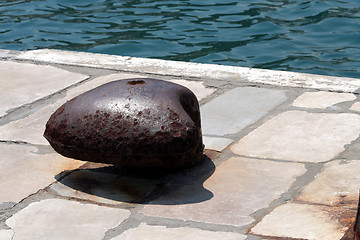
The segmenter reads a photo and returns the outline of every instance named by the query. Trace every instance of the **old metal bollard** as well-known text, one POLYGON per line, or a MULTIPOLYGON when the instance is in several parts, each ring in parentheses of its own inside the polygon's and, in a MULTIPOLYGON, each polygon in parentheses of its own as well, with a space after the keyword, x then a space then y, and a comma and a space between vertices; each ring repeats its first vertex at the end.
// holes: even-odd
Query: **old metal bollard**
POLYGON ((80 95, 67 102, 54 112, 46 124, 45 137, 56 151, 64 156, 87 161, 107 163, 129 167, 168 169, 175 169, 188 167, 198 164, 202 159, 203 147, 201 129, 199 105, 195 95, 189 89, 176 84, 154 79, 141 78, 120 80, 108 83, 80 95))

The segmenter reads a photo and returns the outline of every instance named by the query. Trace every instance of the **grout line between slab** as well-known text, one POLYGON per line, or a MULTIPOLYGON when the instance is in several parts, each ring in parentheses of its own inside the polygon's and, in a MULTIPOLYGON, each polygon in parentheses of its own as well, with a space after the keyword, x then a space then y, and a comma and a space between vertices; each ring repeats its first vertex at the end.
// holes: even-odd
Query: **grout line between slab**
POLYGON ((202 222, 187 220, 178 219, 174 219, 163 217, 148 216, 139 212, 145 206, 140 204, 129 210, 130 210, 131 214, 126 220, 119 225, 114 228, 108 230, 103 240, 108 240, 112 238, 121 234, 127 230, 138 227, 142 223, 152 226, 164 226, 167 228, 173 228, 188 227, 215 232, 219 231, 224 232, 231 232, 243 234, 245 235, 247 229, 246 226, 237 227, 237 226, 217 224, 202 222))
POLYGON ((301 189, 310 183, 314 180, 316 175, 322 171, 324 163, 305 163, 306 172, 300 176, 297 177, 295 181, 290 187, 287 191, 282 194, 281 197, 275 200, 266 208, 261 209, 256 211, 249 215, 255 219, 254 223, 250 224, 249 229, 249 234, 252 228, 260 222, 264 217, 270 213, 276 208, 280 206, 285 204, 293 199, 297 196, 301 189))

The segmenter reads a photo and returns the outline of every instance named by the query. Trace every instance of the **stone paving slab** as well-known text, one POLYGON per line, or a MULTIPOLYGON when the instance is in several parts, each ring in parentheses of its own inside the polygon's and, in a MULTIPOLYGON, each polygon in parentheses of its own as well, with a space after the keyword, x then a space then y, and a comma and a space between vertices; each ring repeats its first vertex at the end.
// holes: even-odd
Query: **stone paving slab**
MULTIPOLYGON (((341 239, 348 227, 330 216, 337 210, 323 206, 309 205, 292 203, 288 203, 277 208, 263 219, 263 220, 252 229, 251 232, 259 235, 280 237, 285 238, 291 238, 315 240, 330 240, 341 239)), ((356 213, 352 210, 353 215, 356 213)))
POLYGON ((213 175, 204 182, 204 188, 208 189, 214 195, 210 200, 203 202, 188 204, 180 204, 190 197, 194 198, 198 194, 192 185, 185 186, 178 191, 166 195, 144 207, 141 212, 147 215, 152 216, 171 218, 204 222, 211 223, 238 226, 248 225, 254 221, 250 214, 260 209, 265 208, 274 200, 280 197, 282 193, 286 192, 294 181, 296 177, 304 173, 305 169, 303 164, 262 161, 246 158, 231 158, 217 167, 213 175), (179 203, 175 205, 164 205, 165 202, 175 202, 179 203), (263 181, 256 181, 260 176, 263 181))
POLYGON ((56 181, 55 176, 63 171, 77 168, 84 164, 84 162, 63 157, 61 155, 54 153, 38 153, 38 148, 24 145, 18 145, 12 144, 10 145, 2 143, 0 146, 0 169, 2 170, 0 176, 0 203, 11 202, 18 202, 32 194, 34 194, 39 190, 44 188, 56 181))
POLYGON ((350 206, 356 209, 359 196, 360 176, 359 177, 360 160, 337 160, 325 164, 324 168, 321 173, 318 174, 313 181, 302 190, 296 200, 319 204, 325 204, 335 206, 350 206))
POLYGON ((21 106, 27 103, 33 102, 63 89, 88 78, 88 76, 83 74, 74 73, 57 68, 49 66, 4 61, 0 61, 0 69, 2 76, 0 79, 0 99, 6 99, 6 101, 0 101, 0 116, 5 115, 8 111, 21 106))
POLYGON ((350 109, 356 111, 360 112, 360 102, 355 102, 351 107, 350 109))
POLYGON ((123 233, 117 237, 110 239, 113 240, 142 240, 146 239, 167 240, 187 240, 191 239, 204 240, 216 240, 220 239, 225 240, 245 240, 246 236, 238 233, 224 232, 215 232, 188 227, 174 228, 167 228, 163 226, 150 226, 143 223, 136 228, 131 229, 127 230, 123 233))
POLYGON ((223 150, 233 142, 233 140, 229 138, 215 137, 203 136, 203 142, 205 146, 206 149, 211 149, 220 152, 223 150))
POLYGON ((326 92, 320 91, 322 92, 306 92, 300 96, 293 102, 293 106, 307 108, 315 108, 324 109, 328 107, 336 108, 333 105, 344 102, 348 101, 352 101, 356 99, 356 97, 354 94, 344 93, 326 92))
POLYGON ((86 204, 60 199, 48 199, 33 203, 15 214, 5 222, 6 224, 14 230, 14 240, 43 239, 61 240, 76 239, 91 239, 95 240, 102 239, 105 235, 106 231, 117 226, 130 215, 130 211, 122 209, 112 208, 90 204, 86 204))
POLYGON ((265 123, 243 138, 237 143, 231 147, 232 151, 236 154, 262 158, 278 159, 305 162, 312 162, 316 163, 330 160, 346 149, 345 145, 358 138, 360 133, 360 116, 356 114, 340 113, 341 114, 325 113, 310 113, 303 111, 289 111, 280 114, 265 123))
POLYGON ((274 108, 286 100, 286 91, 249 87, 243 87, 239 88, 236 88, 212 100, 203 106, 201 108, 202 129, 204 135, 210 135, 223 136, 227 134, 233 134, 238 132, 247 126, 254 123, 274 108))
POLYGON ((216 91, 216 89, 212 88, 206 88, 203 84, 203 82, 198 82, 183 80, 169 80, 169 81, 186 87, 192 91, 193 91, 199 101, 205 98, 210 95, 216 91))

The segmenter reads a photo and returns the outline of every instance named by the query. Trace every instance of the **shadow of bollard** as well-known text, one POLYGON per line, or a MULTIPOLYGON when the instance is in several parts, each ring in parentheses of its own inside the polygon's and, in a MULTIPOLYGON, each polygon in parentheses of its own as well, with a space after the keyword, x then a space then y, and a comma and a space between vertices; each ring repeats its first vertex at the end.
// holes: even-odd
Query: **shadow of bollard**
POLYGON ((63 196, 107 204, 136 203, 147 203, 158 198, 164 194, 170 193, 186 185, 191 185, 193 190, 190 195, 180 196, 175 200, 162 202, 161 204, 169 205, 180 204, 188 204, 206 201, 212 198, 213 194, 208 190, 203 187, 203 183, 212 175, 215 170, 215 166, 212 160, 203 154, 203 162, 192 168, 169 173, 149 169, 127 168, 116 166, 110 166, 98 167, 87 169, 79 169, 60 173, 55 178, 59 181, 50 186, 50 189, 63 196))

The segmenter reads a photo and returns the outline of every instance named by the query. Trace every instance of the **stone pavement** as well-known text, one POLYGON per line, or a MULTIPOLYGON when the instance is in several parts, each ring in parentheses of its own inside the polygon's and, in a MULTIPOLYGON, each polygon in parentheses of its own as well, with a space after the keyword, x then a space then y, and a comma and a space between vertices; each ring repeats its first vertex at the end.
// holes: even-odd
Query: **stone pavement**
POLYGON ((347 230, 355 217, 360 184, 360 99, 358 93, 360 80, 354 79, 275 71, 223 66, 50 50, 38 50, 23 52, 0 50, 0 97, 0 239, 110 239, 117 240, 132 239, 239 239, 243 240, 280 239, 336 240, 341 238, 347 230), (169 174, 129 171, 113 166, 85 162, 66 158, 54 152, 42 135, 49 116, 61 105, 79 94, 110 81, 135 77, 151 77, 174 82, 190 88, 200 100, 203 136, 205 147, 204 163, 193 168, 169 174))

